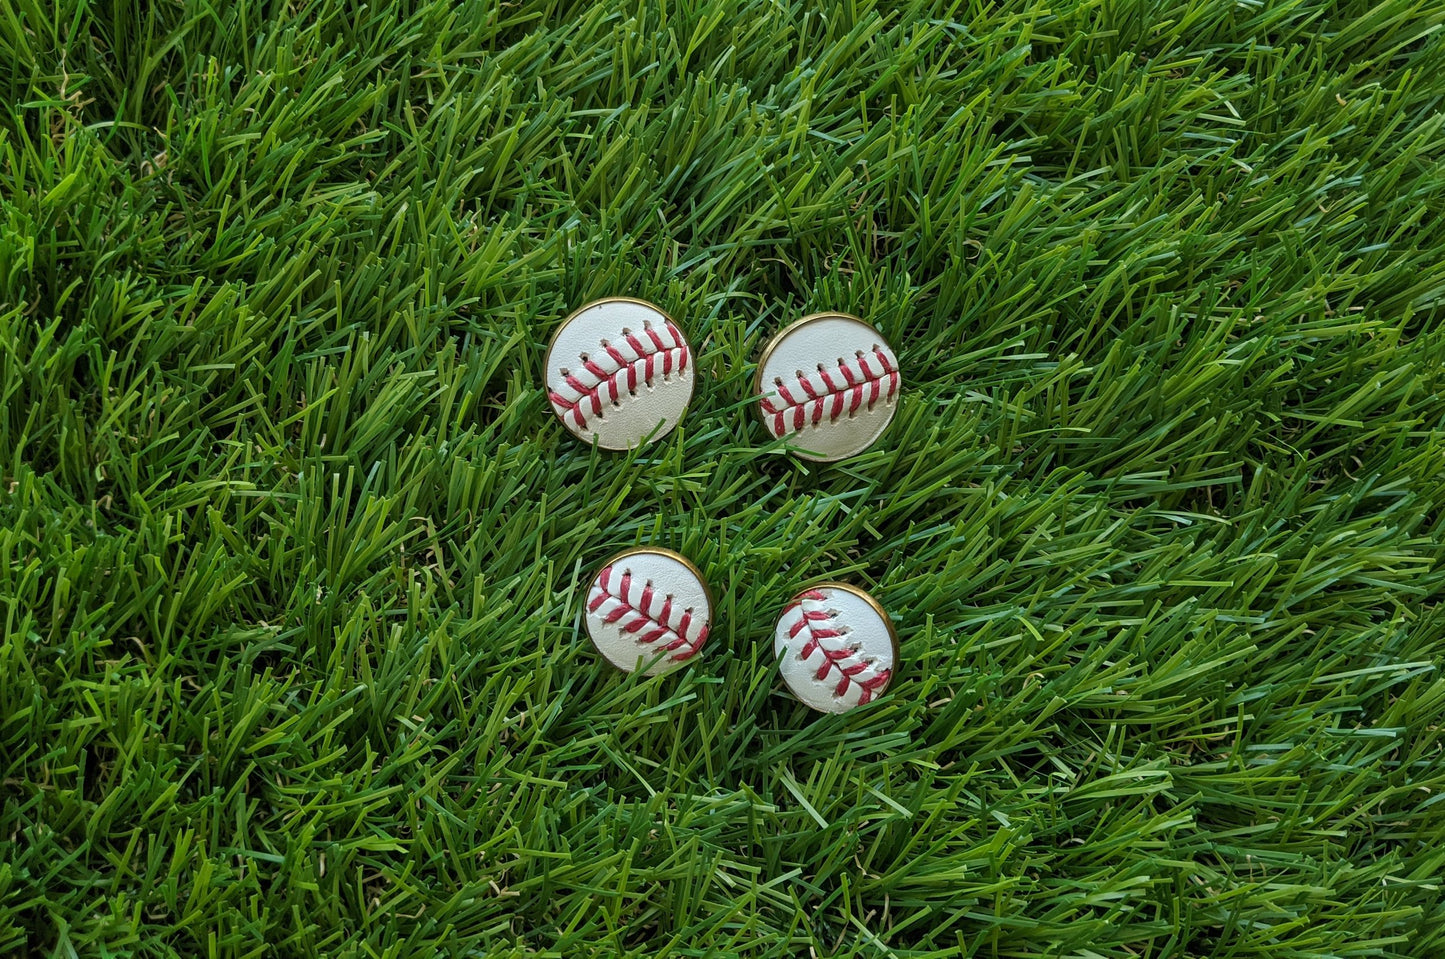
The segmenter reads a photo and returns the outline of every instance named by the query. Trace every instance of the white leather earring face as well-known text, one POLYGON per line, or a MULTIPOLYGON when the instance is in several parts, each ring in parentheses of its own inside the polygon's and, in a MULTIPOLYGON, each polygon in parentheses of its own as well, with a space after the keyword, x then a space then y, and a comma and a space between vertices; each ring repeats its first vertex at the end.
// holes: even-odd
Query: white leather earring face
POLYGON ((546 382, 551 408, 568 430, 583 440, 611 450, 630 449, 665 435, 680 421, 694 391, 694 364, 689 343, 675 322, 652 303, 626 298, 611 298, 587 304, 570 315, 559 327, 546 356, 546 382))
POLYGON ((834 461, 861 453, 876 441, 893 417, 902 381, 897 358, 879 332, 859 318, 837 312, 806 317, 779 332, 765 349, 759 365, 756 387, 759 414, 772 436, 786 439, 799 457, 816 461, 834 461))
POLYGON ((651 548, 625 551, 609 560, 594 578, 586 605, 586 626, 593 643, 607 660, 626 672, 642 669, 647 675, 656 675, 674 669, 701 652, 710 631, 713 603, 701 574, 691 562, 673 551, 651 548))
POLYGON ((892 680, 898 657, 896 637, 886 613, 870 596, 857 588, 838 583, 825 583, 799 593, 784 609, 775 628, 775 653, 779 660, 781 674, 794 695, 809 706, 822 712, 841 713, 866 704, 884 693, 892 680))

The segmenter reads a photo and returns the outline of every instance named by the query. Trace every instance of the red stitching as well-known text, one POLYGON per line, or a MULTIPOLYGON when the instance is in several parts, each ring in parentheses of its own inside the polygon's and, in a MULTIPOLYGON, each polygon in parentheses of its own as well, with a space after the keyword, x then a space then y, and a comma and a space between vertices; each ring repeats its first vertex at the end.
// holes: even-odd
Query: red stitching
POLYGON ((628 634, 637 634, 650 625, 652 629, 644 635, 637 637, 639 642, 652 644, 670 634, 675 637, 661 648, 670 652, 686 646, 686 649, 670 657, 674 661, 683 661, 696 654, 707 640, 710 624, 704 623, 696 641, 688 641, 686 634, 692 620, 691 611, 683 612, 675 628, 668 625, 672 609, 672 596, 666 595, 659 615, 655 618, 647 611, 655 597, 652 583, 645 580, 640 608, 633 606, 627 597, 631 587, 631 570, 623 570, 618 593, 608 589, 613 566, 607 566, 599 573, 594 585, 594 594, 587 606, 589 612, 596 612, 610 597, 619 605, 604 618, 604 623, 613 624, 630 614, 639 617, 620 628, 628 634))
POLYGON ((618 367, 609 371, 589 357, 581 362, 586 371, 599 379, 591 388, 571 373, 565 377, 566 384, 580 395, 576 400, 570 400, 554 389, 549 391, 549 398, 558 415, 565 420, 570 416, 578 428, 586 428, 588 415, 583 407, 591 406, 591 415, 601 416, 604 409, 603 395, 608 394, 607 402, 617 402, 621 394, 620 382, 625 376, 627 392, 637 390, 639 372, 645 385, 651 386, 657 374, 657 358, 661 358, 661 374, 666 377, 676 370, 679 374, 687 369, 689 350, 680 332, 670 321, 665 326, 677 345, 668 348, 653 326, 643 328, 650 344, 633 332, 626 333, 626 342, 638 358, 630 360, 611 343, 602 343, 601 348, 618 367))
POLYGON ((867 401, 870 409, 880 398, 891 399, 899 387, 899 372, 882 346, 875 345, 871 354, 877 358, 883 370, 875 375, 869 367, 867 354, 857 356, 855 360, 863 373, 858 379, 846 360, 840 360, 837 367, 845 382, 840 386, 826 367, 819 370, 826 391, 821 393, 815 389, 806 376, 796 379, 792 385, 801 389, 805 396, 796 397, 787 384, 779 382, 775 388, 783 403, 780 407, 767 395, 760 400, 763 413, 772 417, 771 426, 774 436, 781 436, 788 432, 788 420, 791 413, 793 431, 800 431, 810 419, 813 426, 821 424, 825 409, 831 400, 832 409, 826 414, 830 423, 842 417, 846 401, 848 414, 853 416, 862 405, 865 392, 870 394, 867 401), (881 386, 887 380, 886 392, 881 386))
POLYGON ((831 626, 813 627, 814 622, 833 622, 833 617, 824 610, 801 610, 801 601, 805 599, 816 602, 826 601, 827 596, 818 590, 808 590, 800 595, 784 612, 796 610, 802 614, 789 632, 790 639, 806 628, 810 637, 800 651, 799 658, 806 660, 816 652, 823 653, 824 662, 815 675, 815 679, 822 681, 826 679, 830 671, 836 668, 840 674, 839 682, 834 691, 835 696, 843 697, 852 683, 862 687, 858 705, 867 704, 877 694, 881 694, 891 678, 891 669, 884 668, 871 678, 859 679, 854 677, 870 667, 870 662, 856 658, 855 652, 847 646, 834 649, 823 646, 821 640, 840 638, 846 633, 831 626))

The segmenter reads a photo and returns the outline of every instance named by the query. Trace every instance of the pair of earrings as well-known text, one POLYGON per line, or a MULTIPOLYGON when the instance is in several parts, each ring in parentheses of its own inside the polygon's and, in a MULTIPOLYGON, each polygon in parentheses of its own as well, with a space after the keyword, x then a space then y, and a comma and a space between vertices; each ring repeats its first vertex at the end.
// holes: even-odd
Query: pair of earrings
MULTIPOLYGON (((548 396, 556 416, 577 437, 606 449, 631 449, 666 435, 680 420, 695 391, 695 363, 685 335, 665 312, 646 301, 618 297, 588 303, 567 317, 554 335, 546 359, 548 396)), ((766 428, 799 456, 816 461, 833 461, 857 454, 872 445, 891 420, 901 381, 896 357, 879 332, 857 317, 838 312, 806 316, 777 333, 763 350, 755 383, 756 409, 766 428)), ((608 560, 593 578, 586 604, 586 630, 600 653, 618 668, 657 676, 700 654, 711 629, 715 601, 700 570, 681 553, 645 546, 625 551, 608 560)), ((774 627, 774 648, 784 680, 799 699, 819 711, 840 713, 868 703, 886 690, 898 662, 898 642, 890 617, 870 595, 849 584, 828 582, 801 591, 784 606, 774 627)))
MULTIPOLYGON (((568 316, 554 335, 546 359, 548 395, 554 412, 571 433, 604 449, 628 450, 665 436, 679 422, 693 396, 696 370, 691 349, 681 328, 659 307, 641 300, 618 297, 588 303, 568 316)), ((834 462, 869 448, 891 421, 901 382, 896 356, 878 331, 857 317, 841 313, 820 313, 801 318, 775 335, 761 354, 755 385, 755 407, 767 430, 802 458, 834 462)))
MULTIPOLYGON (((597 650, 617 668, 656 676, 679 666, 701 653, 710 633, 715 602, 700 569, 679 553, 653 546, 626 550, 607 561, 593 579, 586 603, 586 627, 597 650)), ((898 661, 898 640, 890 619, 878 602, 856 586, 828 581, 797 593, 783 608, 774 626, 774 648, 783 678, 795 696, 809 706, 822 712, 841 713, 866 704, 886 691, 898 661)))

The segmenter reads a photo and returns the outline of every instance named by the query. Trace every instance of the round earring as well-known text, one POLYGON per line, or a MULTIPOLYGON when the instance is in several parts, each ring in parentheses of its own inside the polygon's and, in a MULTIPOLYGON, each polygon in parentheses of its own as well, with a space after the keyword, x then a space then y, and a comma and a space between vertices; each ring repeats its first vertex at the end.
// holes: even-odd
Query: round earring
POLYGON ((897 357, 879 332, 860 318, 841 313, 821 313, 803 317, 775 335, 761 354, 755 387, 758 413, 774 438, 783 438, 801 458, 822 462, 835 461, 858 454, 874 443, 892 419, 901 382, 897 357))
POLYGON ((625 551, 609 559, 594 577, 586 605, 586 627, 594 646, 611 664, 627 672, 640 671, 655 676, 675 668, 700 653, 708 637, 714 605, 711 592, 698 568, 681 554, 663 548, 645 547, 625 551))
POLYGON ((547 388, 552 409, 569 431, 583 440, 609 450, 628 450, 663 437, 676 426, 692 397, 694 386, 693 358, 685 336, 671 318, 657 306, 638 299, 615 297, 587 303, 568 316, 554 334, 545 359, 547 388))
POLYGON ((775 650, 784 680, 796 697, 812 708, 823 712, 840 713, 865 705, 885 692, 891 680, 899 658, 897 635, 887 613, 869 594, 851 585, 829 581, 801 592, 785 607, 775 627, 775 650))

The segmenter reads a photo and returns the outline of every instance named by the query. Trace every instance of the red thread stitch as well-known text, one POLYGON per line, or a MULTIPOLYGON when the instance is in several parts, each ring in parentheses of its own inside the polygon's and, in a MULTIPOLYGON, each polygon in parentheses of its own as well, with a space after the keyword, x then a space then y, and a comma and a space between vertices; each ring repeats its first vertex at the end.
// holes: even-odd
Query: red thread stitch
POLYGON ((580 359, 583 369, 596 381, 590 385, 575 373, 569 371, 564 377, 567 387, 577 395, 574 399, 557 390, 549 390, 549 399, 558 415, 565 421, 570 417, 577 427, 586 429, 589 416, 602 416, 605 403, 618 403, 624 387, 629 394, 637 389, 640 375, 642 384, 651 386, 659 371, 664 378, 686 370, 690 353, 680 332, 669 320, 663 326, 673 341, 671 347, 651 324, 646 325, 643 330, 646 340, 635 332, 625 333, 624 340, 636 358, 630 358, 614 344, 605 341, 600 344, 602 352, 613 365, 610 370, 591 356, 580 359))
POLYGON ((617 604, 603 616, 604 623, 613 624, 630 617, 620 628, 623 632, 637 636, 639 642, 653 644, 670 636, 670 640, 661 645, 665 651, 683 650, 669 657, 675 661, 684 661, 700 651, 709 634, 709 624, 703 623, 695 641, 686 639, 693 618, 690 610, 684 610, 674 624, 672 620, 673 599, 671 595, 664 596, 661 610, 655 614, 650 612, 658 597, 651 582, 645 580, 638 605, 634 606, 629 598, 632 590, 631 570, 623 570, 616 592, 609 589, 614 567, 608 566, 599 573, 588 604, 588 612, 597 613, 610 599, 617 604))
POLYGON ((807 590, 784 612, 797 612, 798 619, 789 630, 789 639, 794 638, 806 628, 809 638, 799 652, 799 659, 807 660, 815 653, 822 653, 824 660, 814 677, 822 682, 834 668, 841 674, 833 695, 842 697, 852 683, 861 686, 858 705, 866 704, 885 690, 891 677, 891 669, 884 669, 867 678, 856 678, 874 664, 857 657, 855 651, 847 645, 835 646, 825 645, 824 640, 841 639, 847 632, 831 625, 815 626, 815 622, 832 624, 834 616, 825 610, 809 610, 802 608, 802 601, 826 602, 827 596, 819 590, 807 590))
POLYGON ((818 372, 824 386, 823 390, 818 390, 806 375, 796 378, 791 385, 780 381, 774 385, 782 405, 774 402, 771 396, 763 396, 760 407, 770 419, 771 430, 776 437, 803 429, 805 424, 819 425, 826 413, 829 422, 836 422, 846 411, 851 417, 864 403, 864 396, 870 409, 880 399, 892 399, 899 387, 900 377, 895 360, 884 347, 875 344, 871 354, 882 370, 875 373, 869 366, 869 354, 860 353, 852 361, 840 359, 834 372, 820 365, 818 372), (837 375, 841 375, 842 383, 837 382, 837 375))

